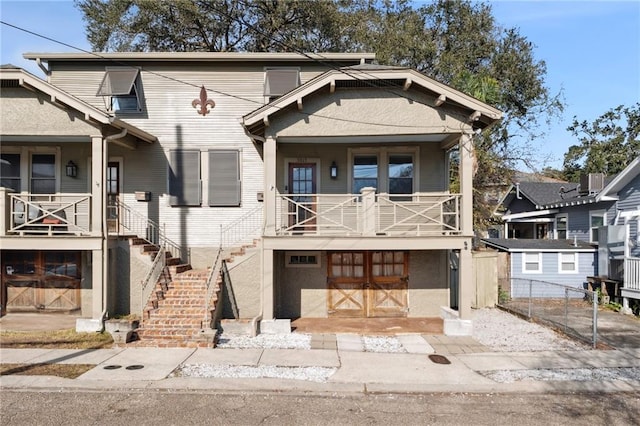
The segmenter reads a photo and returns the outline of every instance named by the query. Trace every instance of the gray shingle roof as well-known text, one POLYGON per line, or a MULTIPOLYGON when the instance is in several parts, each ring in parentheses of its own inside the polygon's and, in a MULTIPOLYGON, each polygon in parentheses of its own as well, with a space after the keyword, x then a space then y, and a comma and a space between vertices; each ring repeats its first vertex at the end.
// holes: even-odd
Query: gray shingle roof
POLYGON ((564 239, 560 240, 532 239, 508 239, 486 238, 481 240, 481 242, 490 247, 507 251, 530 250, 550 251, 565 250, 596 250, 595 246, 582 241, 577 241, 575 246, 573 240, 564 239))

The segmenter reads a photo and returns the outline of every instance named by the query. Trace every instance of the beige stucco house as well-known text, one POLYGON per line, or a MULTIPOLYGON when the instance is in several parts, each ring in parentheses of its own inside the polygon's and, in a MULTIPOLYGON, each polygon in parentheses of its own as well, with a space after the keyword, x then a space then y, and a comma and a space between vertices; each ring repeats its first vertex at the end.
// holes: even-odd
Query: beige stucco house
MULTIPOLYGON (((372 54, 329 54, 305 56, 275 53, 112 53, 108 54, 25 54, 46 70, 47 83, 28 84, 34 77, 19 70, 2 70, 2 109, 13 111, 8 119, 2 113, 2 159, 18 150, 32 160, 21 160, 20 191, 4 191, 2 215, 3 289, 11 286, 6 270, 20 250, 63 248, 61 241, 81 240, 69 218, 76 215, 55 215, 65 232, 37 221, 38 235, 16 229, 17 203, 38 200, 40 212, 68 210, 74 206, 56 207, 68 191, 90 198, 92 246, 67 247, 81 251, 81 280, 103 285, 85 284, 88 302, 81 315, 98 319, 104 310, 142 310, 148 296, 139 287, 153 265, 124 242, 124 234, 131 233, 168 248, 196 269, 209 268, 216 275, 218 251, 250 241, 256 245, 228 267, 226 287, 231 290, 235 315, 261 321, 267 329, 273 320, 306 317, 450 317, 446 333, 470 333, 473 141, 474 135, 501 118, 498 110, 412 70, 372 65, 372 54), (29 169, 41 144, 54 150, 55 200, 48 206, 32 190, 38 178, 29 169), (460 150, 460 193, 449 192, 449 150, 460 150), (448 265, 453 257, 459 262, 460 285, 452 290, 448 265), (65 166, 70 161, 77 165, 77 177, 66 177, 65 166), (18 107, 21 97, 32 98, 30 107, 18 107), (145 223, 142 227, 132 225, 130 215, 145 223), (49 120, 33 120, 34 114, 46 116, 49 120)), ((3 170, 3 185, 11 179, 3 170)))

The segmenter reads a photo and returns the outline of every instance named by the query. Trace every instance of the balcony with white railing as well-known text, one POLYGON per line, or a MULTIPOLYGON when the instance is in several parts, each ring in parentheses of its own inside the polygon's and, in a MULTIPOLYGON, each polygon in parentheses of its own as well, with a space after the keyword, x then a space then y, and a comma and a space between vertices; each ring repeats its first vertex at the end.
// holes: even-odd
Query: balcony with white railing
POLYGON ((43 236, 47 237, 60 236, 90 236, 92 231, 91 215, 92 203, 92 195, 83 193, 67 193, 45 194, 17 193, 2 192, 2 199, 4 207, 0 212, 2 226, 0 236, 43 236))
POLYGON ((624 273, 623 290, 630 290, 637 293, 640 298, 640 258, 626 257, 624 260, 624 273))
POLYGON ((462 234, 461 219, 461 195, 445 193, 417 193, 404 195, 376 194, 373 189, 360 195, 348 194, 277 194, 275 234, 279 236, 313 235, 326 236, 394 236, 398 237, 413 236, 420 237, 427 236, 449 236, 462 234))

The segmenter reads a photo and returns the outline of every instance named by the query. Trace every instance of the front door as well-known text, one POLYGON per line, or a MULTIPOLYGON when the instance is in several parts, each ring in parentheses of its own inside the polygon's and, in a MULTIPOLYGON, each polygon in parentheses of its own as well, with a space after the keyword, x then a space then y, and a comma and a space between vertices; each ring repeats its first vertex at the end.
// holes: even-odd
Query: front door
POLYGON ((80 309, 80 286, 81 282, 80 269, 80 253, 76 251, 13 251, 3 253, 2 260, 2 281, 6 299, 6 308, 10 311, 33 311, 37 310, 50 311, 72 311, 80 309))
POLYGON ((289 163, 289 179, 288 183, 292 201, 289 204, 289 227, 294 230, 299 231, 315 231, 316 217, 316 209, 314 196, 312 194, 316 193, 316 163, 289 163))
POLYGON ((329 253, 328 278, 328 310, 329 316, 340 317, 405 317, 407 313, 408 265, 408 252, 400 251, 375 251, 371 252, 337 252, 329 253))
POLYGON ((121 174, 119 162, 113 162, 109 161, 106 174, 107 186, 107 223, 109 232, 117 232, 119 228, 119 208, 118 203, 120 188, 120 178, 121 174))

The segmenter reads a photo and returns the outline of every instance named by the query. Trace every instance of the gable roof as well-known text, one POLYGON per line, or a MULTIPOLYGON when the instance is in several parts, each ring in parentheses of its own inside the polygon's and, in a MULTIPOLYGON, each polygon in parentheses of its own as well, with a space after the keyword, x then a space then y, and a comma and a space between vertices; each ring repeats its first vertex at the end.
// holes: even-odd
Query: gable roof
POLYGON ((0 81, 7 82, 14 81, 17 86, 25 88, 29 90, 36 91, 49 96, 52 102, 64 105, 75 110, 84 116, 85 121, 111 126, 118 130, 126 130, 128 134, 148 143, 152 143, 158 140, 156 137, 142 130, 115 117, 111 116, 41 79, 23 69, 10 65, 3 65, 0 69, 0 81))
POLYGON ((597 250, 594 245, 581 241, 576 241, 564 239, 546 240, 548 239, 509 239, 485 238, 481 240, 486 246, 509 252, 535 251, 540 252, 574 251, 593 252, 597 250))
POLYGON ((384 88, 389 91, 396 90, 406 91, 414 84, 433 94, 437 99, 435 107, 445 103, 452 104, 465 109, 471 114, 470 121, 474 121, 474 125, 483 129, 503 117, 501 111, 489 105, 409 68, 363 64, 355 66, 329 70, 277 99, 259 108, 243 117, 243 123, 246 129, 252 134, 256 134, 263 130, 264 123, 268 123, 270 116, 292 105, 297 104, 301 106, 304 98, 328 86, 332 93, 335 89, 337 81, 346 84, 362 84, 369 87, 377 87, 384 88))
POLYGON ((598 201, 617 200, 617 192, 623 188, 637 176, 640 175, 640 156, 636 157, 624 170, 614 177, 596 197, 598 201))

